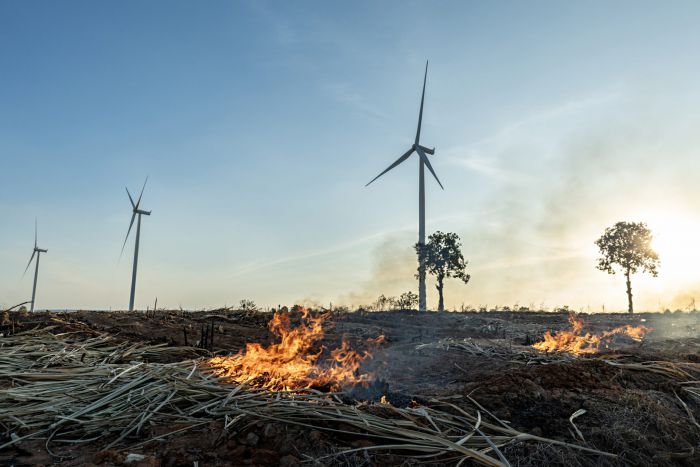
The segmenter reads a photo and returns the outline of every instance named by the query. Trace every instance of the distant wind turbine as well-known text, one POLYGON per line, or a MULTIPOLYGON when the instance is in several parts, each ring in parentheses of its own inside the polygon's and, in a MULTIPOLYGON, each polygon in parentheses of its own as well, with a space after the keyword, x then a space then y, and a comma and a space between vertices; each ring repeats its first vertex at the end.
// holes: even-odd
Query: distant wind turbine
POLYGON ((36 254, 36 260, 34 277, 32 294, 31 307, 30 311, 34 311, 36 292, 38 274, 40 257, 40 253, 47 253, 48 250, 39 248, 38 249, 37 242, 38 233, 37 222, 35 218, 35 239, 34 248, 32 254, 23 274, 23 277, 29 268, 36 254))
POLYGON ((130 223, 124 242, 121 253, 122 255, 135 219, 138 216, 135 245, 133 267, 129 307, 129 311, 133 311, 134 307, 135 292, 137 269, 140 237, 141 215, 145 215, 150 216, 151 211, 146 211, 139 209, 142 196, 148 178, 147 176, 136 204, 134 201, 127 187, 126 191, 132 207, 132 215, 130 223))
MULTIPOLYGON (((419 242, 420 246, 425 244, 425 192, 424 169, 426 165, 442 189, 445 190, 432 167, 426 154, 434 155, 435 148, 430 149, 420 144, 420 137, 427 75, 428 63, 426 60, 426 63, 419 116, 415 140, 411 148, 400 157, 386 169, 368 183, 367 186, 386 173, 402 163, 410 157, 414 151, 419 155, 419 242)), ((419 311, 426 311, 426 286, 425 282, 426 274, 426 269, 425 260, 421 258, 419 265, 419 311)))

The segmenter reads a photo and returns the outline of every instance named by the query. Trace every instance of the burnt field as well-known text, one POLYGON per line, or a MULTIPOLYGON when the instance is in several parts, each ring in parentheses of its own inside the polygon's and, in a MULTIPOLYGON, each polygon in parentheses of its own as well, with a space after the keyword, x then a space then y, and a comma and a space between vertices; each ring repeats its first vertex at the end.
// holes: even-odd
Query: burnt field
MULTIPOLYGON (((700 453, 700 313, 582 315, 580 336, 598 336, 626 325, 647 330, 639 339, 617 334, 579 352, 541 352, 530 346, 571 327, 568 314, 524 312, 455 313, 382 312, 323 313, 317 332, 304 351, 319 363, 335 354, 334 371, 357 357, 349 373, 368 377, 360 383, 313 378, 283 390, 273 386, 267 370, 241 383, 216 377, 211 358, 245 351, 247 344, 267 348, 282 339, 269 326, 273 313, 220 310, 208 312, 97 312, 5 314, 0 329, 0 464, 7 465, 303 465, 699 465, 700 453), (332 349, 346 349, 337 356, 332 349)), ((303 322, 299 312, 289 315, 289 333, 303 322)))

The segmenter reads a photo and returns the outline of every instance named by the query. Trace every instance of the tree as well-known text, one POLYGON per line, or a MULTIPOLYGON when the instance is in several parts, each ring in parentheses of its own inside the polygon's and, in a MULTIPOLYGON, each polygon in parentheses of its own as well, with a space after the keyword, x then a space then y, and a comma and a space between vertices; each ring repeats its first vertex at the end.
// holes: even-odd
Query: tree
POLYGON ((414 309, 414 307, 418 305, 418 295, 410 291, 408 291, 403 293, 397 298, 394 301, 395 308, 402 310, 409 310, 414 309))
POLYGON ((436 276, 437 283, 436 287, 439 293, 439 298, 438 311, 444 311, 444 279, 452 277, 462 280, 466 285, 470 279, 470 275, 466 273, 466 268, 467 262, 465 261, 461 251, 461 245, 459 237, 456 233, 445 233, 438 231, 429 236, 428 242, 424 245, 417 243, 415 248, 420 260, 424 258, 427 272, 436 276))
POLYGON ((384 311, 393 308, 395 302, 395 298, 391 297, 387 297, 383 294, 381 294, 373 305, 373 308, 378 311, 384 311))
POLYGON ((626 279, 626 287, 628 299, 628 312, 633 314, 633 300, 630 276, 640 270, 649 273, 654 277, 658 276, 657 268, 659 264, 658 254, 653 250, 651 244, 653 237, 645 223, 619 222, 612 227, 606 229, 604 234, 595 242, 599 249, 602 256, 598 260, 597 269, 608 272, 610 274, 615 274, 614 266, 619 266, 626 279))
POLYGON ((254 301, 247 299, 241 299, 239 303, 239 309, 243 311, 258 311, 259 309, 257 305, 256 305, 254 301))

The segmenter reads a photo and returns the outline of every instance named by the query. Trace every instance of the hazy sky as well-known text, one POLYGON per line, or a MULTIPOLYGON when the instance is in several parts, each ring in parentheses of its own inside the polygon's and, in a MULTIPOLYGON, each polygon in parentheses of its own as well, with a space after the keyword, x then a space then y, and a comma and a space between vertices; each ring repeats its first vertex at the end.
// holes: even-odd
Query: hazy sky
MULTIPOLYGON (((662 261, 659 278, 633 278, 638 309, 687 305, 700 287, 700 198, 697 187, 700 182, 700 3, 693 1, 333 2, 3 1, 0 12, 0 306, 15 304, 31 296, 31 272, 20 278, 33 248, 33 218, 39 217, 39 244, 50 251, 42 257, 37 300, 38 308, 126 308, 128 301, 133 240, 118 262, 131 211, 124 187, 136 192, 149 174, 142 205, 154 213, 143 221, 136 305, 145 308, 157 297, 161 306, 212 307, 249 298, 265 306, 302 300, 354 304, 415 288, 413 243, 417 240, 417 160, 413 158, 369 187, 363 185, 405 151, 414 136, 424 62, 430 59, 422 143, 438 148, 431 161, 446 190, 427 180, 428 231, 449 230, 461 235, 473 280, 467 286, 451 282, 446 286, 446 305, 568 305, 593 311, 625 309, 624 279, 595 270, 595 238, 617 220, 647 221, 655 232, 662 261)), ((435 289, 429 286, 429 304, 436 306, 435 289)))

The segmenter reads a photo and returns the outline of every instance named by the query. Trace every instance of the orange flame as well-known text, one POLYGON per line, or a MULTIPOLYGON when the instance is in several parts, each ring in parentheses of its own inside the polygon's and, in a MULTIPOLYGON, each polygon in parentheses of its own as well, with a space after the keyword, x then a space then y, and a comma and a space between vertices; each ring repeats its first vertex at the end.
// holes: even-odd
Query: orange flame
POLYGON ((608 348, 614 337, 618 335, 625 335, 636 341, 641 341, 644 335, 653 329, 643 325, 636 327, 629 325, 621 326, 609 331, 605 331, 599 335, 588 333, 590 332, 583 333, 584 321, 577 318, 573 313, 568 316, 572 331, 560 331, 553 335, 549 332, 545 333, 543 341, 533 344, 532 347, 538 350, 549 352, 568 352, 577 355, 597 353, 602 348, 608 348))
MULTIPOLYGON (((293 328, 289 313, 285 311, 275 313, 268 326, 279 342, 265 347, 257 343, 248 343, 244 352, 228 357, 216 357, 209 359, 208 363, 215 375, 238 383, 271 390, 286 391, 321 387, 336 390, 345 385, 366 384, 373 378, 371 374, 359 373, 360 365, 372 355, 367 351, 358 352, 350 348, 350 344, 343 338, 341 347, 330 351, 330 358, 319 361, 326 348, 318 344, 324 337, 323 324, 324 316, 312 316, 309 310, 303 309, 300 325, 293 328)), ((370 346, 383 342, 384 336, 367 340, 370 346)))

